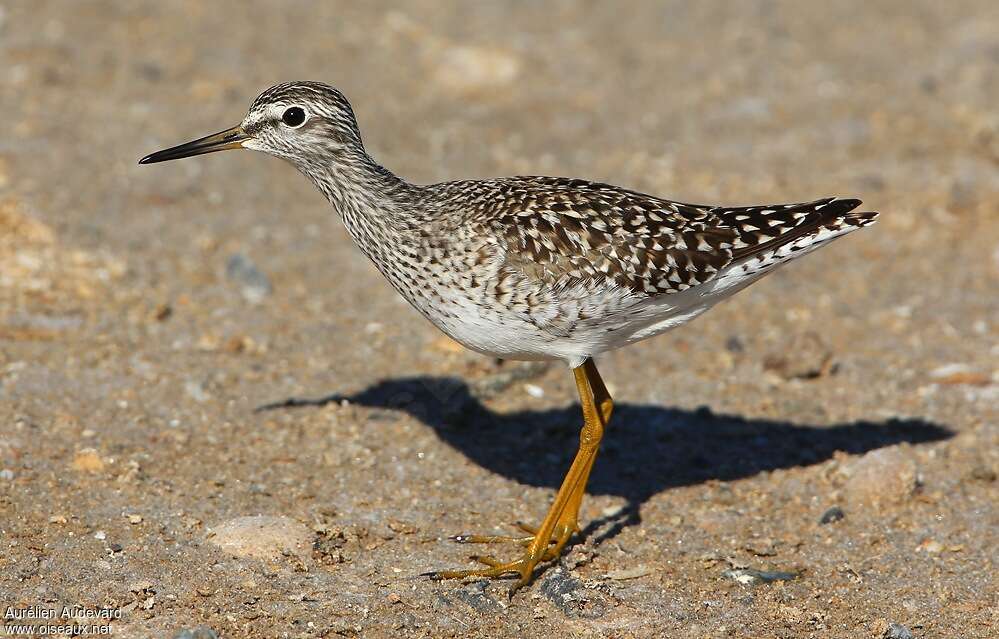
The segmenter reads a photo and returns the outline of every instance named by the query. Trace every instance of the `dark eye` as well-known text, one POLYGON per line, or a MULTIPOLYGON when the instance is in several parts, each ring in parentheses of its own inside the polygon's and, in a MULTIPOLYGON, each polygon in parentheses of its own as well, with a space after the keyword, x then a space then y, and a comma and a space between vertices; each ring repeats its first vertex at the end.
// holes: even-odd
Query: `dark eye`
POLYGON ((306 116, 305 111, 299 107, 290 107, 283 112, 282 120, 288 127, 296 127, 300 126, 305 122, 306 116))

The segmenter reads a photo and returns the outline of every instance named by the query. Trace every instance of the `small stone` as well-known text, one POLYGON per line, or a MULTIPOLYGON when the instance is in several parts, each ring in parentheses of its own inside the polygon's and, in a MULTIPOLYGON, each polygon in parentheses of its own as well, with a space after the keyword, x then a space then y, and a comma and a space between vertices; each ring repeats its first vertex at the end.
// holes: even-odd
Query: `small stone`
POLYGON ((895 623, 890 623, 888 630, 885 636, 885 639, 914 639, 914 636, 906 626, 895 623))
POLYGON ((937 383, 947 385, 969 385, 982 386, 990 384, 992 380, 989 375, 976 371, 966 364, 960 363, 953 363, 939 367, 929 372, 929 377, 937 383))
POLYGON ((844 519, 846 515, 844 510, 838 506, 833 506, 823 513, 819 521, 820 524, 830 524, 844 519))
POLYGON ((872 635, 873 639, 914 639, 914 636, 906 626, 896 623, 880 619, 872 626, 872 635))
POLYGON ((608 578, 614 580, 628 580, 643 577, 654 573, 651 569, 645 566, 638 566, 631 568, 611 571, 605 575, 608 578))
POLYGON ((799 577, 800 573, 780 571, 767 571, 750 568, 735 568, 726 570, 722 573, 722 577, 734 580, 743 585, 757 585, 776 582, 793 580, 799 577))
POLYGON ((342 527, 338 526, 321 526, 315 533, 312 549, 314 559, 325 564, 336 564, 343 563, 349 560, 345 552, 348 546, 354 548, 360 547, 374 549, 381 543, 371 543, 369 539, 369 531, 361 526, 342 527))
POLYGON ((771 538, 763 538, 761 539, 755 539, 745 544, 744 548, 748 551, 757 556, 765 557, 776 556, 777 554, 777 542, 771 538))
POLYGON ((918 474, 916 464, 909 453, 898 447, 889 447, 871 451, 843 467, 843 472, 848 476, 843 489, 846 497, 854 503, 869 505, 900 503, 911 497, 918 485, 918 474))
POLYGON ((106 534, 103 530, 99 530, 94 533, 94 538, 101 541, 106 539, 106 534))
POLYGON ((475 382, 471 389, 472 395, 480 399, 488 399, 496 396, 508 389, 517 382, 535 378, 543 374, 549 368, 550 362, 538 361, 540 362, 526 362, 508 363, 499 371, 475 382))
POLYGON ((266 275, 260 271, 250 258, 238 252, 230 256, 227 261, 225 271, 227 278, 241 286, 241 292, 245 300, 253 304, 259 303, 273 292, 272 286, 266 275))
POLYGON ((227 340, 223 346, 223 350, 230 353, 251 353, 257 351, 257 345, 253 339, 247 336, 233 336, 227 340))
POLYGON ((287 554, 304 556, 311 547, 311 534, 306 527, 286 517, 280 516, 250 516, 233 519, 217 526, 208 540, 234 556, 265 560, 275 560, 287 554))
POLYGON ((192 630, 188 629, 184 629, 173 635, 172 639, 219 639, 218 633, 206 626, 199 626, 192 630))
POLYGON ((218 336, 211 334, 204 334, 200 336, 195 345, 198 350, 205 351, 216 351, 221 347, 220 340, 218 336))
POLYGON ((944 546, 939 541, 932 539, 926 539, 919 545, 918 550, 931 554, 938 554, 944 550, 944 546))
POLYGON ((772 352, 765 357, 763 363, 764 369, 788 380, 793 379, 813 379, 825 376, 833 373, 835 368, 831 349, 826 345, 817 333, 809 331, 795 336, 787 344, 783 344, 780 352, 772 352))
POLYGON ((725 349, 731 353, 741 353, 745 351, 745 346, 741 339, 736 335, 730 335, 725 342, 725 349))
POLYGON ((474 610, 481 613, 492 614, 496 614, 502 610, 503 606, 487 593, 487 589, 489 582, 485 580, 479 580, 459 588, 454 591, 454 595, 474 610))
POLYGON ((997 477, 996 471, 982 464, 973 467, 970 473, 970 478, 977 481, 990 482, 996 481, 997 477))
POLYGON ((403 521, 394 519, 389 519, 386 525, 394 532, 404 534, 412 534, 418 532, 419 529, 415 526, 403 521))
POLYGON ((49 517, 48 522, 54 524, 66 524, 68 520, 65 516, 59 515, 54 515, 49 517))
POLYGON ((205 390, 202 384, 192 380, 187 380, 184 384, 185 393, 197 402, 202 403, 210 399, 210 395, 205 390))
POLYGON ((82 472, 95 473, 103 471, 105 467, 104 461, 101 458, 96 450, 92 448, 86 448, 76 452, 72 464, 73 469, 82 472))
POLYGON ((160 303, 155 307, 151 313, 151 319, 155 321, 163 321, 167 319, 172 315, 173 311, 172 307, 166 303, 160 303))
POLYGON ((7 468, 0 470, 0 480, 9 481, 14 479, 15 475, 13 471, 7 468))
POLYGON ((537 385, 533 384, 525 384, 524 387, 525 392, 530 396, 537 399, 543 398, 545 393, 544 389, 537 385))
POLYGON ((154 583, 147 580, 133 581, 129 586, 129 592, 137 594, 147 594, 156 592, 154 583))
POLYGON ((140 524, 143 520, 142 516, 137 514, 132 514, 127 516, 128 522, 133 525, 140 524))

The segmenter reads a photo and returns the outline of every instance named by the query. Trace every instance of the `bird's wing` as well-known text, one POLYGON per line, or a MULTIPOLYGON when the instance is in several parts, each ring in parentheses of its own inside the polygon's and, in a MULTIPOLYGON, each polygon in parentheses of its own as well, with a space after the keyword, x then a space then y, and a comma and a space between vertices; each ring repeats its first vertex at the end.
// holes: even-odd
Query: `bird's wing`
POLYGON ((729 208, 674 202, 604 184, 569 179, 524 177, 492 182, 494 206, 482 213, 493 233, 501 238, 511 260, 519 261, 541 280, 552 283, 566 280, 609 280, 642 297, 679 292, 708 281, 731 262, 771 249, 811 231, 826 220, 834 219, 857 207, 859 200, 828 198, 805 203, 729 208))
POLYGON ((601 289, 614 289, 637 301, 680 292, 709 281, 732 262, 762 254, 817 230, 824 224, 840 219, 859 204, 859 200, 828 198, 805 203, 729 208, 675 202, 605 184, 573 179, 538 177, 516 177, 480 183, 474 207, 469 207, 483 231, 495 238, 505 254, 505 273, 516 284, 534 284, 536 295, 551 295, 563 303, 581 302, 564 295, 584 296, 601 289))
POLYGON ((671 202, 604 184, 569 179, 525 177, 493 181, 489 186, 495 190, 496 207, 483 212, 483 223, 501 241, 512 267, 522 267, 534 278, 553 285, 563 285, 568 281, 610 282, 642 296, 679 291, 705 281, 731 261, 738 230, 727 226, 708 208, 671 202))

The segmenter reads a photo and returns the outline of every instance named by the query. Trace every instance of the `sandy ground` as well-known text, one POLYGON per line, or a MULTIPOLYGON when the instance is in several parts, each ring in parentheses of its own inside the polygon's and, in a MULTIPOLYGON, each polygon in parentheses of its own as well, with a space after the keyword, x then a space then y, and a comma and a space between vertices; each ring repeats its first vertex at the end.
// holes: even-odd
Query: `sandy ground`
POLYGON ((999 7, 995 2, 895 2, 405 3, 3 2, 0 6, 0 598, 4 612, 70 606, 115 610, 114 637, 224 637, 996 637, 999 620, 996 579, 999 518, 999 7), (505 583, 435 583, 417 575, 435 568, 469 566, 470 548, 447 541, 455 532, 509 532, 509 522, 541 518, 574 451, 579 420, 571 377, 565 367, 493 362, 455 347, 404 303, 355 249, 319 194, 289 166, 248 151, 141 168, 135 160, 151 151, 233 125, 260 89, 289 78, 335 82, 352 100, 370 151, 382 162, 413 181, 524 173, 584 176, 686 201, 738 204, 798 201, 826 195, 859 196, 882 222, 787 267, 680 331, 602 357, 599 364, 619 404, 583 507, 586 529, 562 561, 509 601, 505 583), (303 406, 256 409, 291 398, 312 399, 303 406))

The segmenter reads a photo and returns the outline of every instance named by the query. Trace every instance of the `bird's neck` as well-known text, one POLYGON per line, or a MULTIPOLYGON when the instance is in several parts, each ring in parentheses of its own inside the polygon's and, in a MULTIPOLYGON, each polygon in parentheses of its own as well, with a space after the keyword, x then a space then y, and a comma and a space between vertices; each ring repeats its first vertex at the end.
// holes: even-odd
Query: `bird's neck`
POLYGON ((420 187, 407 182, 379 164, 360 146, 340 150, 324 165, 299 166, 300 170, 308 176, 326 197, 361 250, 378 263, 382 261, 376 253, 392 250, 411 237, 414 226, 414 204, 419 197, 420 187))

